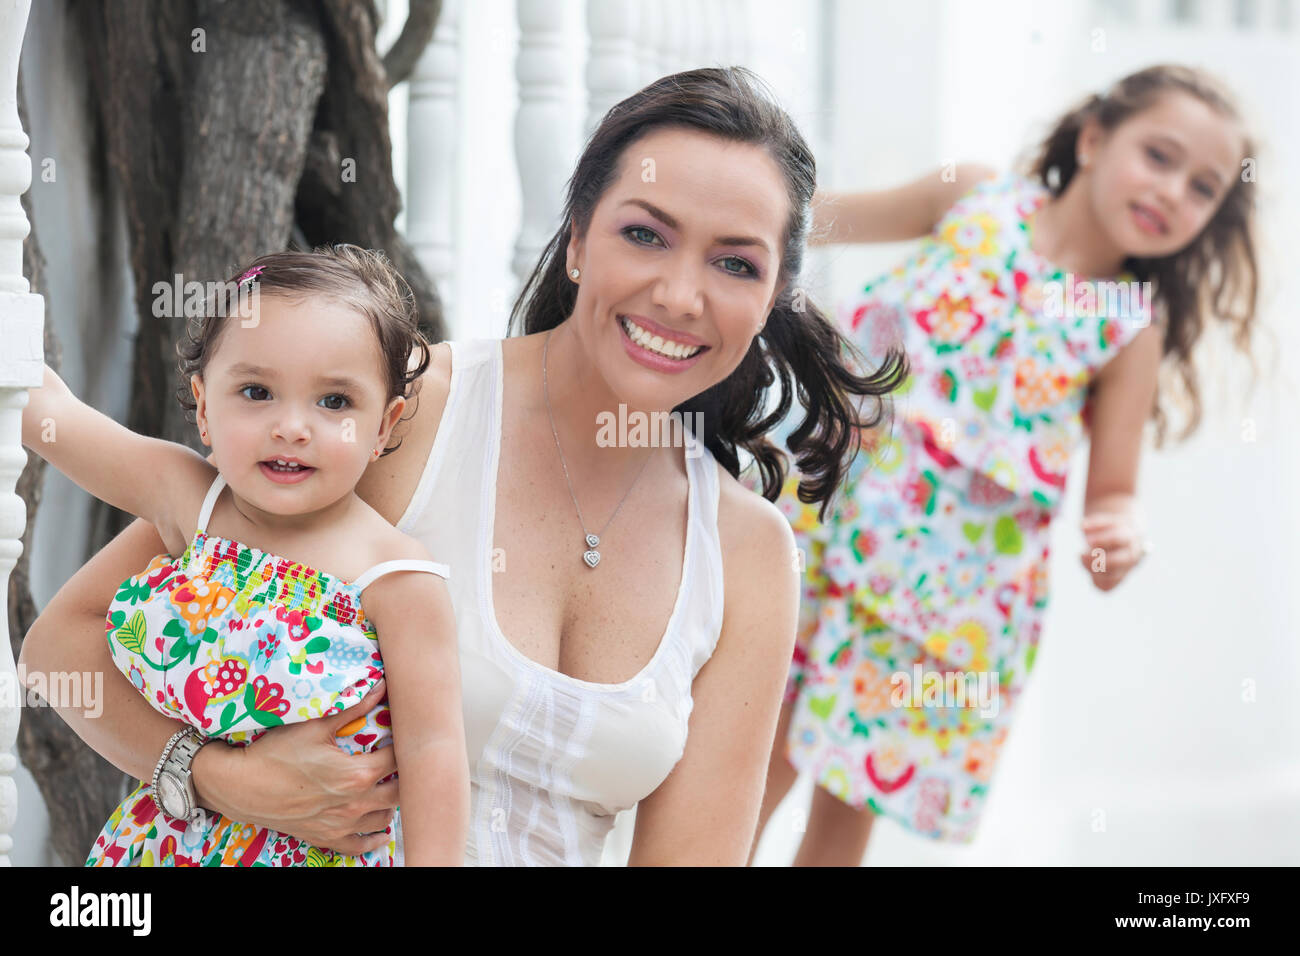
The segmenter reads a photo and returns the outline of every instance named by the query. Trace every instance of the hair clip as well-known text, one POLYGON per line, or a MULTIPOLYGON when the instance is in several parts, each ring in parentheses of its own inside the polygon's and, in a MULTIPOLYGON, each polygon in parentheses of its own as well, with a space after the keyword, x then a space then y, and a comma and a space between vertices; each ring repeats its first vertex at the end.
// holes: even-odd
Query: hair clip
POLYGON ((246 271, 237 281, 237 285, 241 285, 247 281, 251 281, 257 278, 263 270, 264 266, 256 266, 246 271))

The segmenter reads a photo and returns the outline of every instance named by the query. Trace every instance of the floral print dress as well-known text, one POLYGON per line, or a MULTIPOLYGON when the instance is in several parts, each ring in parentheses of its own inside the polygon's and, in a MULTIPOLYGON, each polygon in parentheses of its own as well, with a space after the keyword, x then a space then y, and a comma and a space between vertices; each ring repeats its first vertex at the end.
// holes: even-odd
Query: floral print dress
MULTIPOLYGON (((218 474, 203 505, 196 534, 180 558, 158 555, 141 573, 123 582, 110 606, 105 630, 115 664, 160 713, 238 746, 245 746, 269 728, 337 713, 360 700, 384 676, 377 635, 361 607, 360 593, 369 582, 390 570, 424 570, 447 577, 447 566, 425 561, 390 561, 376 566, 351 583, 278 556, 206 532, 205 527, 225 480, 218 474)), ((205 811, 196 827, 161 813, 150 795, 151 781, 144 781, 117 806, 95 841, 86 866, 393 866, 396 840, 391 823, 387 845, 358 857, 308 845, 295 837, 205 811)), ((384 702, 338 731, 336 743, 348 753, 367 752, 392 743, 390 711, 384 702)))
POLYGON ((1012 174, 982 182, 953 206, 909 260, 866 288, 842 309, 841 320, 867 357, 878 360, 892 343, 906 350, 912 372, 895 397, 895 424, 857 457, 825 523, 794 494, 800 476, 791 474, 778 501, 794 530, 806 565, 798 639, 785 699, 794 703, 785 754, 797 768, 812 772, 818 785, 856 808, 869 807, 921 835, 960 843, 973 839, 1017 701, 1033 668, 1049 586, 1050 527, 1059 511, 1070 455, 1084 435, 1087 389, 1094 374, 1146 324, 1150 301, 1129 274, 1090 283, 1062 273, 1031 250, 1032 216, 1049 196, 1040 183, 1012 174))

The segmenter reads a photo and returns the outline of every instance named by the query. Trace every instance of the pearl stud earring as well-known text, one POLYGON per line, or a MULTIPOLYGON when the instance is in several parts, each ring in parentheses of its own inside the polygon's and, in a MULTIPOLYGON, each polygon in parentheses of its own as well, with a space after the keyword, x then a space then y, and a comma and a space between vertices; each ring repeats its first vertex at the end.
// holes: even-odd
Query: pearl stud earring
POLYGON ((569 273, 571 278, 576 281, 580 276, 580 269, 576 268, 571 269, 569 273))

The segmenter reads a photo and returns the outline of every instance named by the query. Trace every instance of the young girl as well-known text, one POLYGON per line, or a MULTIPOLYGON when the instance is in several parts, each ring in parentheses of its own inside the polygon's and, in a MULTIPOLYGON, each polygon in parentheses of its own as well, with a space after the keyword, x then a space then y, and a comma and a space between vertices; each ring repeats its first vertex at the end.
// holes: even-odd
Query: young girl
POLYGON ((409 289, 381 255, 343 244, 314 252, 264 255, 212 297, 207 314, 180 349, 189 385, 181 402, 195 411, 202 442, 212 448, 211 465, 182 445, 139 436, 78 401, 50 369, 23 413, 23 442, 89 492, 153 523, 169 551, 122 585, 110 607, 107 634, 114 661, 156 709, 186 725, 170 742, 155 772, 119 805, 97 839, 86 865, 284 866, 295 865, 393 865, 396 843, 351 858, 197 808, 187 765, 200 746, 220 740, 241 748, 270 727, 336 713, 358 701, 385 676, 389 702, 341 729, 336 743, 353 754, 392 744, 403 785, 405 863, 460 865, 467 835, 469 790, 454 619, 444 579, 449 571, 357 497, 354 488, 368 464, 380 458, 406 403, 406 390, 429 363, 428 347, 417 330, 409 289))
POLYGON ((1062 117, 1023 176, 966 167, 885 192, 821 197, 819 217, 830 242, 869 242, 927 236, 915 254, 852 301, 842 317, 869 356, 902 342, 913 373, 898 398, 894 433, 860 456, 825 524, 795 496, 797 475, 788 480, 781 500, 807 562, 796 654, 773 752, 759 832, 801 769, 813 773, 818 789, 797 863, 860 864, 875 811, 928 838, 964 842, 974 837, 1015 708, 1034 663, 1048 591, 1049 532, 1060 511, 1070 453, 1092 426, 1082 560, 1098 589, 1112 590, 1148 550, 1135 507, 1136 480, 1145 421, 1153 411, 1162 439, 1167 419, 1156 401, 1158 369, 1164 357, 1192 405, 1184 436, 1198 423, 1200 404, 1191 353, 1207 318, 1226 323, 1246 349, 1255 311, 1256 269, 1252 245, 1253 177, 1242 174, 1254 150, 1226 93, 1197 70, 1158 65, 1127 77, 1062 117))

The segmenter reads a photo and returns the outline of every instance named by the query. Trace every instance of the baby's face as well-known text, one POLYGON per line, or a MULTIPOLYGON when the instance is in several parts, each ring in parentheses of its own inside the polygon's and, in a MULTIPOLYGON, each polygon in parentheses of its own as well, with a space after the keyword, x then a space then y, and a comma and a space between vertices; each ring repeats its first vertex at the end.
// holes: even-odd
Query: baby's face
POLYGON ((273 515, 301 515, 323 509, 349 494, 387 440, 394 403, 386 401, 381 350, 369 323, 348 306, 323 296, 292 299, 266 294, 253 297, 253 320, 229 318, 203 376, 191 378, 197 405, 196 421, 214 452, 216 465, 237 495, 256 508, 273 515), (276 459, 286 459, 300 467, 277 468, 276 459))

